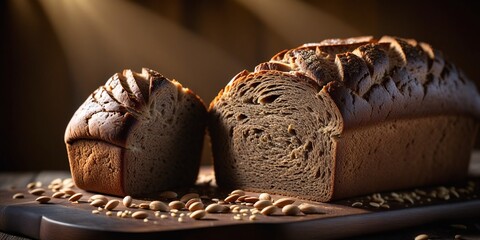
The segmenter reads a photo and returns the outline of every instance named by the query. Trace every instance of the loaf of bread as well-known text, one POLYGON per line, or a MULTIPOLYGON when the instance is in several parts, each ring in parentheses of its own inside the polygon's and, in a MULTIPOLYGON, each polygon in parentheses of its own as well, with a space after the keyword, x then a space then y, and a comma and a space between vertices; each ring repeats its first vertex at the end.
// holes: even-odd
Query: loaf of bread
POLYGON ((167 79, 155 71, 144 68, 141 73, 125 70, 112 76, 105 84, 93 92, 74 114, 66 129, 65 140, 72 176, 77 186, 89 191, 121 196, 127 195, 144 196, 164 190, 194 185, 198 172, 207 119, 206 107, 199 97, 176 81, 167 79))
POLYGON ((216 178, 218 186, 281 194, 319 201, 328 201, 376 192, 465 180, 477 129, 480 112, 480 98, 475 85, 462 72, 428 44, 409 39, 385 36, 379 39, 368 37, 326 40, 319 43, 305 44, 297 48, 280 52, 268 62, 258 65, 253 72, 243 71, 233 78, 211 103, 209 109, 210 116, 209 129, 212 141, 216 178))

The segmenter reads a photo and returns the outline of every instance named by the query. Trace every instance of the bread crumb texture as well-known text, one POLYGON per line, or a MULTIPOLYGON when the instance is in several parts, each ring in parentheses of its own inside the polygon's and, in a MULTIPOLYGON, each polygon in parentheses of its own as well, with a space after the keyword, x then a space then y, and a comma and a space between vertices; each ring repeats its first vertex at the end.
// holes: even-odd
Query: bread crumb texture
POLYGON ((167 79, 155 71, 144 68, 140 74, 127 69, 114 75, 102 86, 93 92, 74 114, 66 129, 65 138, 72 176, 77 186, 86 190, 122 196, 127 195, 138 196, 182 186, 194 184, 199 166, 200 156, 207 118, 207 112, 204 104, 199 97, 176 81, 167 79))
POLYGON ((318 201, 327 201, 381 191, 462 180, 466 177, 468 162, 478 126, 477 120, 480 115, 480 98, 475 85, 453 64, 445 60, 441 53, 427 44, 411 39, 385 36, 379 39, 368 37, 326 40, 318 43, 311 43, 278 53, 268 62, 259 64, 253 72, 243 71, 233 78, 210 104, 209 129, 212 141, 216 179, 219 186, 288 195, 318 201))

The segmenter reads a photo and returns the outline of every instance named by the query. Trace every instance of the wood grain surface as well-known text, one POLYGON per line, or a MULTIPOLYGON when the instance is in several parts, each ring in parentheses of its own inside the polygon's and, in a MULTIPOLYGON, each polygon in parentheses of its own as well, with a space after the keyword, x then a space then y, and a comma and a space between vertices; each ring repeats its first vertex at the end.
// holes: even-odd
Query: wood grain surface
MULTIPOLYGON (((169 216, 167 220, 156 217, 153 211, 147 210, 149 213, 148 222, 132 218, 121 218, 116 216, 117 211, 128 210, 122 204, 113 211, 113 216, 107 216, 104 210, 97 214, 91 214, 96 208, 89 205, 87 201, 93 193, 74 188, 75 192, 82 192, 83 196, 78 203, 71 203, 65 198, 53 198, 48 204, 40 204, 34 200, 37 196, 29 194, 25 186, 31 181, 40 181, 47 191, 44 195, 50 196, 54 193, 46 187, 54 178, 69 178, 69 172, 13 173, 0 173, 0 231, 38 239, 101 239, 105 238, 122 239, 138 238, 143 239, 256 239, 260 238, 273 239, 329 239, 349 237, 378 232, 399 229, 437 221, 480 217, 480 196, 477 159, 472 163, 469 181, 444 186, 448 188, 461 189, 476 184, 470 193, 460 193, 460 198, 451 194, 448 200, 419 195, 412 205, 409 201, 402 203, 392 200, 391 193, 381 193, 387 200, 389 208, 379 208, 368 205, 372 200, 372 196, 365 196, 329 203, 319 203, 297 200, 297 204, 306 202, 318 205, 322 209, 322 214, 311 214, 299 216, 288 216, 278 213, 274 216, 257 215, 257 219, 252 221, 245 217, 241 220, 235 220, 232 213, 210 214, 200 220, 195 220, 185 216, 184 222, 179 222, 177 217, 169 216), (26 196, 21 199, 12 199, 13 194, 21 192, 26 196), (350 207, 355 202, 363 202, 363 207, 350 207)), ((204 203, 209 204, 212 198, 225 198, 230 190, 222 190, 211 186, 203 182, 192 188, 178 190, 179 193, 196 192, 202 195, 207 195, 209 199, 203 199, 204 203)), ((203 167, 200 174, 200 180, 212 175, 212 167, 203 167)), ((427 188, 416 189, 429 194, 440 186, 432 186, 427 188)), ((159 198, 152 195, 152 199, 133 199, 137 204, 159 198)), ((415 190, 404 190, 396 193, 411 193, 415 190)), ((110 199, 122 199, 112 196, 106 196, 110 199)), ((257 197, 259 193, 246 193, 257 197)), ((142 209, 128 208, 133 212, 142 209)), ((241 208, 253 208, 242 204, 241 208)), ((273 196, 277 199, 283 196, 273 196)))

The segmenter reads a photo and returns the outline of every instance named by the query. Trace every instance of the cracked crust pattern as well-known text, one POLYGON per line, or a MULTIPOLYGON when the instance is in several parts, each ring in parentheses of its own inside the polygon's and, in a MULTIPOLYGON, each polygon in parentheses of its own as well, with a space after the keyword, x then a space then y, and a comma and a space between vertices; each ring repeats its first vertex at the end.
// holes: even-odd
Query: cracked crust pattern
POLYGON ((453 64, 445 60, 441 53, 427 44, 411 39, 385 36, 379 39, 368 37, 326 40, 319 43, 311 43, 278 53, 268 62, 259 64, 252 73, 244 71, 235 76, 209 105, 210 119, 209 130, 211 134, 217 180, 218 184, 227 187, 280 193, 320 201, 326 201, 373 192, 460 180, 465 177, 470 153, 478 126, 477 120, 480 115, 480 98, 475 85, 453 64), (428 177, 424 176, 424 169, 428 169, 428 177))
POLYGON ((169 80, 153 70, 144 68, 140 74, 129 70, 114 74, 107 82, 92 93, 74 114, 66 129, 65 138, 72 176, 77 186, 85 190, 121 196, 127 195, 142 196, 168 189, 182 186, 188 186, 194 183, 199 168, 200 156, 207 118, 206 108, 200 98, 177 82, 169 80))

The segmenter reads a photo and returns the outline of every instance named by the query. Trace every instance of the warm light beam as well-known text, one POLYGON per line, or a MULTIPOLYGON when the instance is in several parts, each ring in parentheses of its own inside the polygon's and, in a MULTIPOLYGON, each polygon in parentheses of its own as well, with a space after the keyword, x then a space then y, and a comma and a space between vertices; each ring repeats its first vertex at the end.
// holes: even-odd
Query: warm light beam
POLYGON ((311 6, 301 1, 293 0, 236 0, 248 9, 254 14, 263 22, 286 40, 293 47, 308 42, 317 42, 329 38, 336 38, 349 37, 361 35, 357 30, 338 19, 334 16, 311 6))
POLYGON ((149 67, 158 71, 170 78, 175 78, 201 96, 208 103, 214 96, 234 74, 242 69, 242 64, 222 50, 182 27, 159 16, 145 8, 124 0, 104 0, 100 1, 88 0, 40 0, 63 47, 70 67, 71 77, 75 84, 80 102, 84 100, 86 96, 103 83, 114 73, 126 68, 130 68, 135 71, 140 71, 142 67, 149 67))

